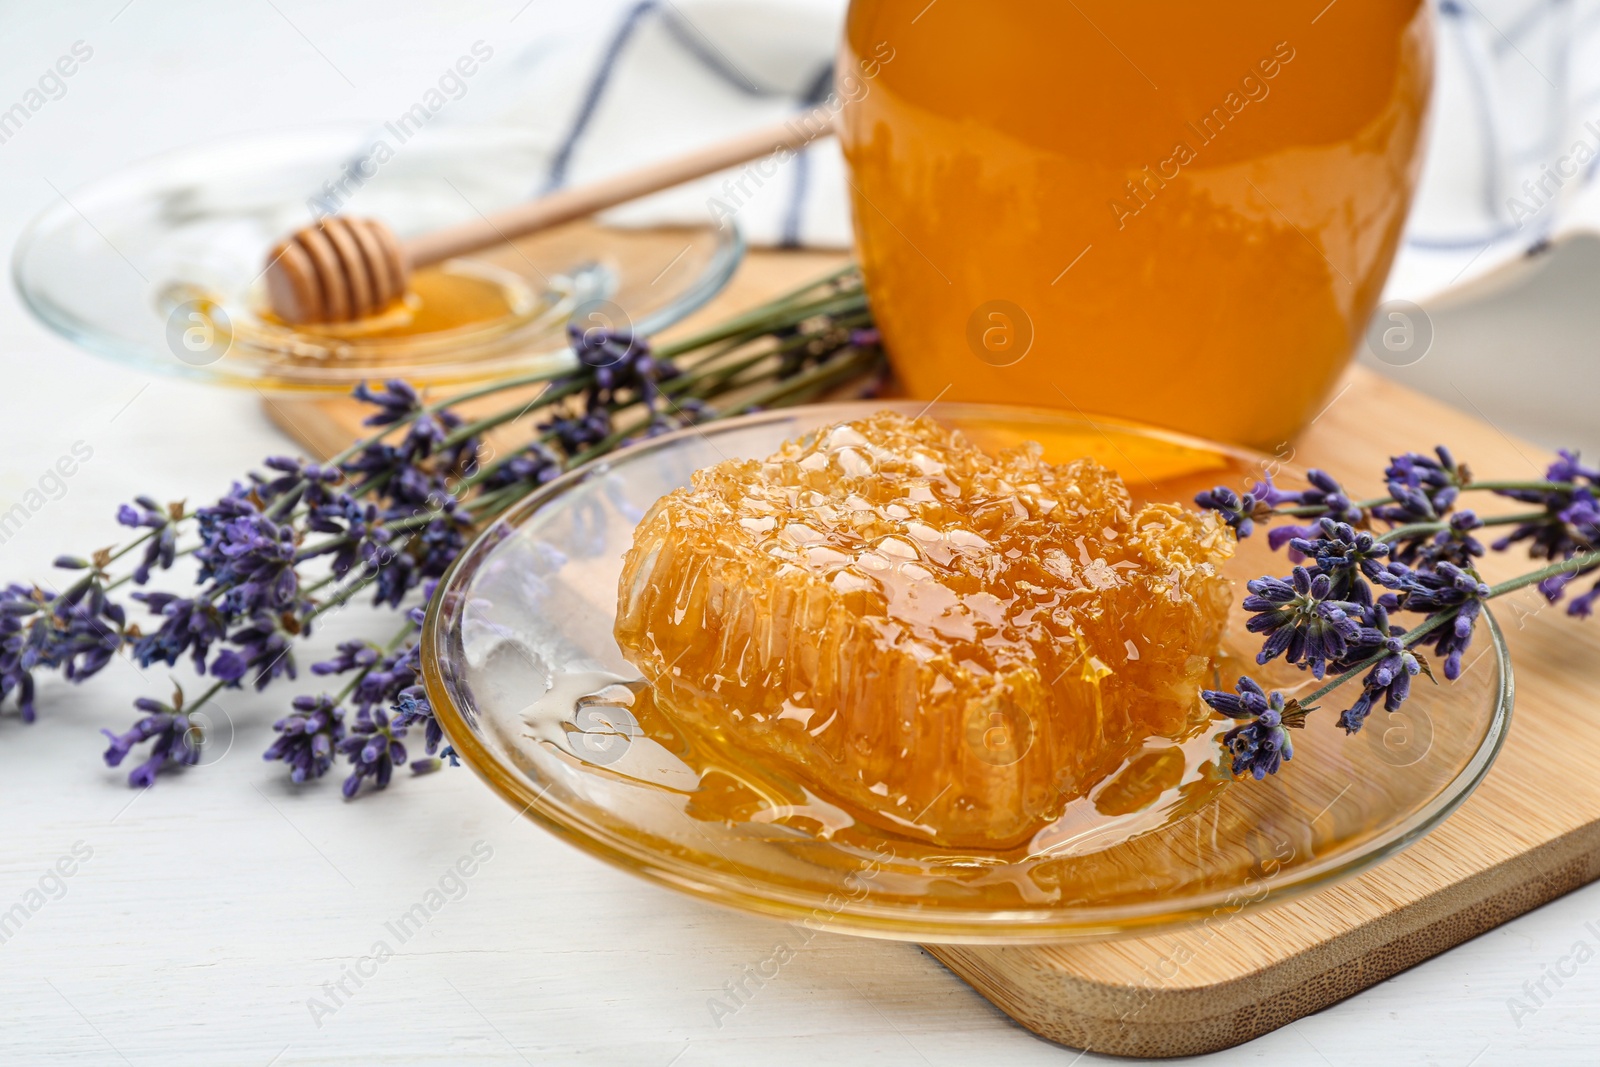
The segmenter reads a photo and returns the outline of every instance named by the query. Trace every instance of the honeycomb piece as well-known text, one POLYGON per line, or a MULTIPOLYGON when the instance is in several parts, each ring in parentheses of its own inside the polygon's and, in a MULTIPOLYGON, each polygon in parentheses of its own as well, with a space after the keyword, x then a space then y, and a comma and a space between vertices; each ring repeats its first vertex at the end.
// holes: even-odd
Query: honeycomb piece
POLYGON ((639 523, 620 578, 616 636, 625 655, 653 684, 659 704, 684 726, 774 768, 879 829, 949 846, 999 848, 1020 844, 1122 764, 1151 735, 1176 738, 1197 730, 1207 716, 1195 697, 1219 642, 1231 595, 1217 566, 1232 553, 1233 537, 1215 518, 1164 503, 1135 509, 1119 477, 1088 459, 1052 466, 1034 443, 991 457, 930 419, 884 412, 787 443, 765 461, 728 461, 695 473, 690 486, 664 496, 639 523))

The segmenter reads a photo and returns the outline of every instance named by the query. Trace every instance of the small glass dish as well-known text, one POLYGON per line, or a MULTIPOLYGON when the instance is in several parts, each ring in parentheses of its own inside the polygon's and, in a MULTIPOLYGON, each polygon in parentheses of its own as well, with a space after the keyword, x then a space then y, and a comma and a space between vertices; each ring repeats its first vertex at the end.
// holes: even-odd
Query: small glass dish
MULTIPOLYGON (((641 677, 622 657, 612 634, 621 558, 645 509, 699 469, 729 458, 760 458, 808 430, 889 407, 915 415, 921 404, 874 402, 820 405, 748 416, 643 442, 549 485, 480 537, 459 559, 429 611, 423 639, 423 678, 448 740, 462 759, 514 808, 596 856, 655 881, 727 905, 839 931, 926 942, 989 943, 1090 939, 1140 933, 1302 893, 1358 873, 1417 839, 1451 812, 1483 778, 1505 737, 1513 702, 1508 652, 1494 619, 1487 618, 1469 668, 1455 684, 1419 684, 1401 713, 1375 712, 1363 732, 1347 738, 1337 724, 1339 691, 1294 736, 1294 759, 1267 781, 1233 781, 1215 766, 1224 719, 1183 745, 1182 780, 1139 805, 1108 794, 1116 778, 1076 802, 1026 846, 1007 853, 962 852, 872 832, 809 832, 779 811, 754 806, 746 818, 715 817, 694 800, 703 778, 628 707, 641 677)), ((1284 486, 1297 480, 1266 456, 1141 427, 1035 410, 952 403, 929 413, 991 452, 1032 439, 1057 463, 1086 455, 1119 472, 1138 500, 1182 502, 1215 483, 1243 486, 1269 472, 1284 486)), ((1245 580, 1286 566, 1260 535, 1244 540, 1223 571, 1237 587, 1221 675, 1229 682, 1244 670, 1292 694, 1309 692, 1316 682, 1281 663, 1258 669, 1239 600, 1245 580)))
MULTIPOLYGON (((23 302, 43 323, 89 350, 145 370, 262 389, 345 392, 362 379, 399 376, 420 384, 462 383, 562 367, 571 359, 562 327, 575 312, 597 324, 653 333, 681 319, 720 291, 742 258, 743 241, 734 223, 627 228, 595 220, 574 222, 446 262, 418 281, 440 292, 467 293, 496 309, 485 319, 407 334, 404 321, 360 337, 347 328, 290 329, 264 314, 262 267, 275 244, 318 214, 335 212, 384 220, 401 238, 478 217, 530 197, 555 149, 547 136, 508 127, 426 126, 403 140, 385 125, 339 123, 227 138, 159 156, 68 194, 33 220, 17 244, 12 277, 23 302)), ((381 317, 403 319, 416 310, 416 293, 381 317)))

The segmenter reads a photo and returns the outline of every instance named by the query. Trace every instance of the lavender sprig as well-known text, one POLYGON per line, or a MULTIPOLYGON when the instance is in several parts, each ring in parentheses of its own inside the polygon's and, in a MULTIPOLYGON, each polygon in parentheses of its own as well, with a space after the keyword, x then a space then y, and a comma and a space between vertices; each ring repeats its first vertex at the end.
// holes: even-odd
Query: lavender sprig
MULTIPOLYGON (((1196 495, 1196 505, 1216 512, 1241 538, 1279 517, 1313 521, 1277 526, 1268 532, 1269 548, 1289 547, 1293 561, 1308 560, 1284 578, 1265 576, 1251 581, 1243 607, 1252 614, 1247 629, 1264 637, 1257 661, 1264 664, 1280 656, 1326 683, 1296 703, 1243 677, 1234 691, 1203 690, 1202 699, 1220 714, 1243 722, 1221 736, 1235 774, 1264 778, 1293 756, 1285 729, 1299 727, 1319 699, 1360 677, 1361 689, 1337 720, 1346 733, 1357 733, 1380 701, 1386 713, 1398 710, 1410 696, 1414 677, 1432 673, 1421 646, 1441 658, 1444 678, 1456 680, 1487 601, 1532 584, 1552 603, 1561 600, 1569 584, 1600 571, 1599 470, 1583 466, 1575 453, 1563 451, 1540 482, 1480 482, 1441 445, 1432 456, 1410 453, 1392 458, 1385 472, 1386 496, 1357 502, 1325 471, 1309 471, 1310 489, 1292 493, 1263 480, 1242 496, 1223 486, 1196 495), (1512 525, 1512 533, 1491 545, 1500 552, 1525 542, 1531 558, 1553 561, 1545 567, 1492 587, 1478 575, 1475 561, 1486 553, 1475 533, 1491 525, 1512 525), (1487 518, 1457 506, 1463 492, 1486 491, 1540 507, 1540 511, 1487 518), (1421 621, 1407 629, 1390 621, 1394 612, 1421 615, 1421 621), (1388 524, 1385 533, 1373 533, 1373 522, 1388 524)), ((1600 595, 1600 581, 1568 604, 1568 614, 1587 617, 1600 595)))
POLYGON ((140 698, 133 727, 111 737, 105 760, 114 767, 144 749, 130 783, 149 786, 166 769, 197 764, 205 735, 194 713, 223 689, 272 685, 298 677, 296 651, 328 615, 359 599, 406 612, 406 625, 386 644, 350 641, 310 669, 317 678, 344 677, 342 692, 295 696, 264 757, 285 765, 293 782, 313 782, 344 760, 346 796, 387 784, 406 759, 406 732, 419 731, 426 755, 410 764, 418 774, 455 761, 418 680, 420 606, 472 537, 506 510, 571 468, 635 439, 765 406, 795 403, 849 381, 870 381, 883 360, 858 276, 850 267, 696 336, 661 347, 627 330, 569 330, 574 367, 524 375, 432 400, 404 380, 358 386, 354 396, 371 407, 371 435, 322 463, 274 455, 216 500, 197 509, 140 496, 117 510, 117 522, 138 534, 119 548, 57 559, 57 567, 76 572, 65 590, 19 583, 0 589, 0 699, 11 696, 26 722, 36 717, 38 671, 56 671, 72 682, 91 678, 122 652, 144 667, 187 663, 212 684, 190 704, 140 698), (470 419, 459 406, 535 386, 540 395, 470 419), (485 433, 528 425, 531 438, 500 456, 484 445, 485 433), (197 576, 166 590, 148 586, 192 556, 197 576), (129 582, 145 618, 135 623, 113 594, 129 582), (130 571, 113 573, 118 562, 132 556, 130 571))

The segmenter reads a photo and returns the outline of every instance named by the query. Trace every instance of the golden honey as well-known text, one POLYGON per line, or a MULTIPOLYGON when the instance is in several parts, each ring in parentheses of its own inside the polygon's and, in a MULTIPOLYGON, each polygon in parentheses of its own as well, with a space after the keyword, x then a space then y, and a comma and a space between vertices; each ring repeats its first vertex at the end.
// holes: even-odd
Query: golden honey
POLYGON ((291 330, 304 337, 319 337, 341 343, 377 342, 416 337, 430 337, 456 331, 487 328, 525 318, 535 303, 532 295, 514 275, 461 261, 449 261, 414 271, 407 294, 374 315, 346 323, 316 323, 290 327, 264 308, 260 313, 262 320, 277 328, 291 330))
POLYGON ((1111 815, 1135 810, 1177 782, 1185 763, 1159 751, 1138 755, 1151 737, 1184 741, 1204 730, 1209 716, 1195 696, 1211 673, 1231 595, 1218 567, 1232 553, 1232 535, 1214 518, 1168 504, 1135 506, 1118 476, 1090 461, 1046 464, 1037 445, 1023 445, 991 456, 934 422, 886 412, 821 430, 762 461, 730 461, 696 473, 691 486, 664 496, 639 523, 620 578, 616 635, 623 652, 651 684, 653 707, 696 741, 745 755, 748 772, 705 774, 696 806, 734 819, 796 804, 792 780, 820 801, 885 832, 948 846, 997 849, 1018 846, 1113 774, 1118 776, 1095 801, 1111 815))
POLYGON ((915 397, 1049 406, 1104 413, 1273 450, 1318 412, 1359 343, 1395 254, 1416 182, 1432 66, 1429 14, 1421 0, 1239 0, 1226 4, 1177 0, 1007 0, 1003 3, 949 0, 932 5, 853 0, 839 70, 853 73, 838 131, 850 168, 857 243, 874 313, 898 375, 915 397))

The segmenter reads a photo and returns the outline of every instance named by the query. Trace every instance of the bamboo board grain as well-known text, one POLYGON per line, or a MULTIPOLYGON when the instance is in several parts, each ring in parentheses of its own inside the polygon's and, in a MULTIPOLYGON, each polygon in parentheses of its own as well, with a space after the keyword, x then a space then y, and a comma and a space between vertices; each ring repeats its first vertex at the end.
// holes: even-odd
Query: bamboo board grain
MULTIPOLYGON (((1570 620, 1526 589, 1496 609, 1512 651, 1519 698, 1510 737, 1484 784, 1455 814, 1413 847, 1359 877, 1282 905, 1220 916, 1204 936, 1195 928, 1104 943, 1000 947, 926 946, 933 955, 1021 1024, 1053 1041, 1106 1054, 1166 1057, 1204 1053, 1236 1045, 1336 1002, 1600 876, 1600 731, 1595 731, 1594 671, 1600 664, 1600 627, 1570 620), (1550 774, 1550 752, 1561 752, 1563 774, 1550 774)), ((1361 368, 1354 368, 1310 428, 1282 452, 1294 465, 1326 467, 1364 496, 1392 453, 1447 442, 1479 472, 1514 478, 1541 474, 1547 456, 1475 417, 1432 400, 1361 368)), ((754 253, 729 290, 696 317, 702 323, 761 301, 840 262, 836 255, 754 253)), ((273 402, 272 416, 313 451, 327 455, 359 433, 355 413, 339 401, 294 399, 273 402)), ((1491 581, 1515 574, 1516 560, 1491 558, 1483 568, 1491 581)))

